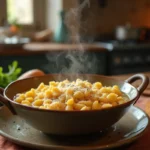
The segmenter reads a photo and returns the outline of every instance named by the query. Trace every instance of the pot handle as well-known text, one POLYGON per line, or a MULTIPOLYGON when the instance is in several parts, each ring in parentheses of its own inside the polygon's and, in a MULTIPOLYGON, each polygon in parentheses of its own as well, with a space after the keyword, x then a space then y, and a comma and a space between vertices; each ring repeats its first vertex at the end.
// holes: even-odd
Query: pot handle
POLYGON ((125 82, 126 82, 130 84, 131 84, 135 81, 139 79, 143 81, 142 82, 137 89, 139 93, 140 96, 147 87, 149 83, 149 79, 146 75, 142 74, 136 74, 132 76, 125 80, 125 82))
POLYGON ((0 87, 0 100, 3 104, 7 106, 10 111, 15 115, 16 115, 16 112, 15 111, 8 100, 3 96, 4 90, 4 89, 0 87))

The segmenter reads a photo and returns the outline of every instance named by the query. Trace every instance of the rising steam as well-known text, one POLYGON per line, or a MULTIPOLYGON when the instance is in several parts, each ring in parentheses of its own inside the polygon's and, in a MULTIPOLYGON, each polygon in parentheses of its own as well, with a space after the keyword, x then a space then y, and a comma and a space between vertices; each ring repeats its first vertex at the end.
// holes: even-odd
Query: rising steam
MULTIPOLYGON (((78 6, 80 7, 75 8, 71 8, 67 14, 66 15, 65 19, 65 23, 69 31, 70 35, 70 41, 77 44, 80 44, 81 40, 80 42, 80 33, 79 31, 81 27, 81 19, 82 11, 86 6, 90 7, 90 3, 89 0, 85 0, 78 6)), ((82 51, 82 45, 79 45, 81 48, 82 51)))
POLYGON ((80 27, 80 23, 82 11, 86 6, 90 7, 90 5, 89 0, 84 0, 80 5, 79 7, 70 9, 69 12, 67 12, 65 20, 66 25, 68 28, 70 35, 70 42, 78 45, 78 50, 73 50, 73 51, 68 49, 68 51, 60 52, 54 54, 51 53, 47 55, 47 60, 48 58, 49 63, 46 67, 46 70, 47 68, 49 72, 51 67, 52 71, 54 69, 56 72, 53 71, 53 73, 75 73, 73 74, 84 73, 96 73, 98 68, 97 67, 97 63, 98 61, 96 57, 93 53, 88 52, 84 50, 84 46, 81 44, 80 33, 79 31, 80 27), (56 66, 52 66, 53 63, 57 65, 56 66), (53 55, 55 56, 53 58, 52 54, 53 55), (59 72, 58 71, 59 69, 59 72))

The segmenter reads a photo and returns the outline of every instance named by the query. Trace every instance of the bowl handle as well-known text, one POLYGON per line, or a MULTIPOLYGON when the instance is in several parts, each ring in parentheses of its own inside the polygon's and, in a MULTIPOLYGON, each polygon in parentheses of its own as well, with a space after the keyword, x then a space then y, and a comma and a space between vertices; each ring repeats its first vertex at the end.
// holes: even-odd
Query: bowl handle
POLYGON ((125 80, 127 83, 131 84, 135 81, 139 79, 143 80, 142 81, 142 82, 137 89, 139 93, 140 96, 142 93, 147 87, 149 83, 149 79, 146 75, 142 74, 136 74, 132 76, 125 80))
POLYGON ((15 115, 16 115, 16 113, 14 109, 11 105, 9 101, 3 96, 4 90, 4 89, 0 87, 0 101, 7 106, 10 111, 15 115))

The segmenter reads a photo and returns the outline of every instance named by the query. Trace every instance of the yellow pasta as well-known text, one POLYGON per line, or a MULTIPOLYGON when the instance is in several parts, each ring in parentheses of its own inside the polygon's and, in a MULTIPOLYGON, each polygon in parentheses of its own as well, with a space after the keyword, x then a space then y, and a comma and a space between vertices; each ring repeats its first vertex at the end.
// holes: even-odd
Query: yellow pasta
POLYGON ((59 102, 54 102, 50 104, 49 108, 52 110, 60 110, 61 106, 59 102))
POLYGON ((94 101, 92 105, 92 109, 95 110, 102 108, 101 107, 100 103, 98 101, 94 101))
POLYGON ((27 100, 25 100, 21 102, 21 104, 30 106, 32 104, 27 100))
POLYGON ((48 90, 46 90, 44 94, 46 98, 51 98, 52 96, 52 92, 49 88, 48 90))
POLYGON ((112 86, 105 86, 100 82, 90 83, 89 81, 85 80, 78 79, 75 81, 70 81, 66 79, 66 80, 60 82, 50 81, 48 85, 41 83, 37 88, 31 89, 30 90, 23 93, 19 93, 14 97, 14 101, 23 105, 25 105, 41 109, 56 110, 77 111, 82 111, 97 110, 104 109, 116 106, 127 102, 129 99, 125 94, 121 92, 120 88, 116 85, 112 86))
POLYGON ((77 91, 74 93, 74 97, 77 99, 84 99, 84 95, 81 91, 77 91))
POLYGON ((35 106, 41 106, 43 104, 43 100, 39 99, 39 100, 34 101, 33 104, 35 106))
POLYGON ((102 85, 100 82, 97 82, 93 84, 93 87, 99 89, 103 86, 102 85))
POLYGON ((19 97, 14 100, 18 103, 20 103, 24 100, 20 97, 19 97))
POLYGON ((42 92, 41 91, 38 95, 39 100, 40 99, 43 99, 44 97, 44 93, 42 92))
POLYGON ((34 97, 35 95, 36 94, 32 91, 29 91, 25 93, 25 97, 34 97))
POLYGON ((55 81, 51 81, 50 83, 49 81, 49 85, 52 86, 50 87, 57 86, 57 83, 55 81))
POLYGON ((47 109, 43 106, 38 107, 41 109, 47 109))
POLYGON ((21 99, 25 99, 25 95, 24 94, 20 94, 19 97, 21 99))
POLYGON ((85 105, 84 104, 76 103, 73 105, 75 111, 76 110, 81 110, 85 105))
POLYGON ((44 83, 42 83, 38 86, 37 90, 39 90, 39 91, 43 89, 45 87, 44 83))
POLYGON ((65 103, 68 105, 73 105, 74 103, 74 99, 70 99, 65 103))
POLYGON ((33 97, 27 97, 26 100, 27 100, 31 103, 34 101, 33 97))
POLYGON ((52 102, 52 100, 50 99, 46 99, 46 101, 45 99, 43 103, 46 104, 51 104, 52 102))
POLYGON ((112 104, 106 103, 107 104, 104 104, 100 107, 104 108, 107 108, 112 107, 112 104))
POLYGON ((83 111, 84 110, 90 110, 90 107, 84 106, 81 110, 83 111))
POLYGON ((107 98, 109 102, 113 102, 117 101, 117 99, 118 95, 114 93, 111 93, 107 95, 107 98))
POLYGON ((73 95, 74 94, 74 90, 70 88, 71 89, 67 89, 66 92, 67 95, 73 95))
POLYGON ((83 105, 91 107, 92 105, 92 101, 88 100, 87 101, 83 100, 78 102, 80 104, 85 104, 83 105))
POLYGON ((73 106, 67 105, 65 108, 65 110, 70 111, 68 110, 73 110, 73 106))

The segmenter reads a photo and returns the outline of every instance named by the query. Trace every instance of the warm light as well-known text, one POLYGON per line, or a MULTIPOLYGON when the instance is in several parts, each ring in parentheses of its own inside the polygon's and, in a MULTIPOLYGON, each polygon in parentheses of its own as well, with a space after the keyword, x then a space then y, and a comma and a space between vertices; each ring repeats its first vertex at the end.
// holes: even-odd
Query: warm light
POLYGON ((17 21, 17 23, 22 24, 32 24, 33 22, 33 0, 7 0, 7 14, 8 22, 11 23, 15 21, 17 21))

